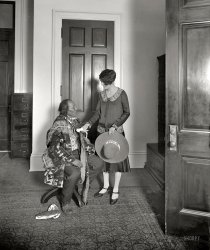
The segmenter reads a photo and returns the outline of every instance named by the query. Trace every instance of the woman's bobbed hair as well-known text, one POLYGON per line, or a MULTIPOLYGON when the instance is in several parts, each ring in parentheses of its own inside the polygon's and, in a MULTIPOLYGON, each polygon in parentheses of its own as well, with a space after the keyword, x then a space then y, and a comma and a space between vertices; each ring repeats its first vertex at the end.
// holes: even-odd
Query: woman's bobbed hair
POLYGON ((106 69, 102 71, 99 76, 100 81, 102 82, 106 85, 110 85, 115 81, 116 77, 116 72, 113 70, 110 69, 106 69))

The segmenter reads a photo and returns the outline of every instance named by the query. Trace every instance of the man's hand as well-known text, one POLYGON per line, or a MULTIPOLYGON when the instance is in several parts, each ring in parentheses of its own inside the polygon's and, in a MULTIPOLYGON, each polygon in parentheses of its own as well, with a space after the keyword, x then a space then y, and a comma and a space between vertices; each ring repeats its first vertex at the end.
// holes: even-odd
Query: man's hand
POLYGON ((71 163, 74 165, 80 168, 82 168, 83 165, 81 161, 77 159, 76 159, 71 163))

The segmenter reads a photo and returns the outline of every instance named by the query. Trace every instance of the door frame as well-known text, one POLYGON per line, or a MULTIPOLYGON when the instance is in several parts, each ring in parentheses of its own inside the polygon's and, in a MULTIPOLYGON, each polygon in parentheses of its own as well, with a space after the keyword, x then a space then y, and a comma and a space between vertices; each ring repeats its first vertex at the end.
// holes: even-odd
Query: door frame
POLYGON ((120 87, 122 86, 122 73, 121 71, 122 65, 121 36, 121 29, 120 25, 121 21, 121 17, 120 14, 92 13, 76 12, 72 12, 57 10, 53 10, 52 27, 52 53, 51 76, 52 81, 51 88, 51 123, 57 114, 57 108, 61 100, 60 92, 60 88, 62 80, 62 41, 61 37, 62 19, 85 20, 109 21, 114 21, 114 68, 117 74, 116 85, 120 87))

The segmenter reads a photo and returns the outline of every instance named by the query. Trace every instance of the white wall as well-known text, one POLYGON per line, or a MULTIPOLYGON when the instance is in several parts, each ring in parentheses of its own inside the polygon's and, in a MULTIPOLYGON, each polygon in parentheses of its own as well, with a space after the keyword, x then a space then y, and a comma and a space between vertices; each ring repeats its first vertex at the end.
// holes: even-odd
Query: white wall
MULTIPOLYGON (((53 10, 60 10, 72 12, 119 14, 120 18, 121 27, 120 31, 121 35, 121 85, 127 93, 130 101, 131 115, 125 125, 126 136, 130 145, 130 155, 131 167, 143 167, 146 159, 146 142, 157 142, 157 102, 158 66, 156 57, 165 53, 165 0, 79 0, 75 1, 71 0, 34 0, 34 30, 33 75, 33 149, 30 167, 30 171, 42 170, 41 154, 45 148, 45 143, 46 131, 50 126, 54 117, 51 116, 51 110, 55 108, 52 102, 52 36, 53 26, 52 22, 53 10)), ((56 84, 60 85, 60 81, 56 84)))

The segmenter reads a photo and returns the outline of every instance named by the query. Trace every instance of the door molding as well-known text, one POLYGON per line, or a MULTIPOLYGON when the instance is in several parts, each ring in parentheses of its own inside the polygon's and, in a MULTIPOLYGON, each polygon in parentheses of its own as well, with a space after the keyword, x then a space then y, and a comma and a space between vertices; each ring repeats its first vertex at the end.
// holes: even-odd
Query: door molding
POLYGON ((28 1, 26 0, 6 0, 15 3, 15 28, 14 26, 15 32, 15 43, 14 74, 14 92, 17 93, 23 93, 28 91, 28 80, 26 76, 27 72, 27 52, 28 54, 27 48, 28 44, 27 23, 26 23, 28 12, 28 1))
POLYGON ((26 8, 26 0, 8 0, 11 2, 15 2, 15 52, 14 71, 14 92, 23 92, 24 90, 24 82, 23 78, 24 72, 24 37, 25 33, 24 26, 24 19, 26 8))
POLYGON ((24 27, 24 15, 26 7, 25 2, 25 0, 21 0, 19 1, 15 0, 16 5, 15 12, 15 63, 14 82, 14 92, 23 92, 24 86, 24 82, 23 78, 24 72, 24 36, 25 32, 24 27))
POLYGON ((61 35, 62 19, 88 20, 109 21, 114 21, 114 68, 117 74, 116 83, 117 86, 122 86, 122 79, 121 68, 122 59, 121 61, 122 56, 121 49, 121 33, 120 22, 121 18, 120 14, 93 13, 73 12, 64 11, 60 10, 53 10, 52 27, 52 46, 51 81, 52 81, 51 88, 51 121, 52 123, 57 114, 57 108, 61 100, 60 91, 60 87, 62 79, 62 42, 61 35))

